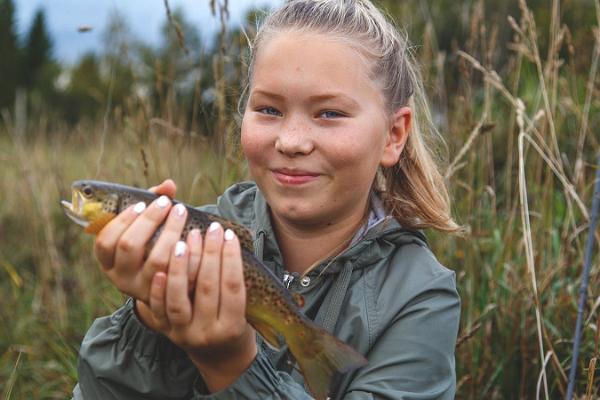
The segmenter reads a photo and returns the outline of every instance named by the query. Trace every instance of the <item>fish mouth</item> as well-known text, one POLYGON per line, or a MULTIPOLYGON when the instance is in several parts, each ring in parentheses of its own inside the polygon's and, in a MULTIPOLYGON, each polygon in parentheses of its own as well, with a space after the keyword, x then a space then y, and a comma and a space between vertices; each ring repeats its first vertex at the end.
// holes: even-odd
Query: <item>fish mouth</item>
POLYGON ((73 189, 72 192, 72 203, 64 200, 61 201, 61 205, 66 215, 74 222, 82 227, 87 228, 90 223, 82 216, 84 201, 83 196, 77 190, 73 189))

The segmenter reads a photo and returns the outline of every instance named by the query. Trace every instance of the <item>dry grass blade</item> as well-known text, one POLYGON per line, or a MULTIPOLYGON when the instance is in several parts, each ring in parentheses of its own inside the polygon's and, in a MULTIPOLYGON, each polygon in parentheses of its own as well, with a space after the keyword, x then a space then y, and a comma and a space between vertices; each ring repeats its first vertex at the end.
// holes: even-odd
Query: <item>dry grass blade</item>
MULTIPOLYGON (((538 379, 536 387, 536 399, 540 399, 540 392, 542 380, 544 381, 544 384, 546 384, 546 367, 554 352, 550 351, 545 357, 543 361, 543 363, 538 379)), ((546 392, 546 398, 548 398, 547 388, 545 388, 546 392)))
POLYGON ((544 103, 545 111, 548 117, 547 120, 550 130, 551 137, 556 157, 560 171, 563 172, 563 168, 562 161, 560 157, 560 152, 556 135, 556 130, 554 122, 554 114, 548 94, 543 68, 537 43, 537 36, 536 25, 533 14, 527 5, 526 0, 519 0, 519 4, 528 29, 529 42, 534 58, 534 63, 537 69, 541 92, 544 103))
POLYGON ((487 118, 487 113, 484 112, 479 121, 471 133, 463 146, 459 151, 452 162, 449 165, 445 174, 445 179, 448 180, 459 168, 459 163, 466 154, 473 144, 475 140, 479 135, 482 131, 482 128, 487 118))
POLYGON ((585 400, 592 400, 594 381, 595 371, 597 359, 596 357, 593 357, 590 361, 588 369, 588 377, 586 393, 585 400))
POLYGON ((168 20, 175 30, 177 37, 179 45, 186 55, 189 55, 189 50, 185 44, 185 37, 181 28, 178 22, 173 19, 171 11, 169 5, 168 0, 164 0, 164 3, 168 20))
MULTIPOLYGON (((518 178, 519 187, 521 216, 523 233, 523 239, 525 244, 527 265, 530 276, 535 304, 535 310, 538 338, 538 342, 542 364, 542 369, 545 370, 544 350, 543 339, 543 335, 541 323, 541 306, 538 293, 533 251, 533 245, 531 231, 527 194, 525 170, 524 147, 524 141, 525 131, 522 116, 524 112, 524 107, 517 108, 517 119, 520 131, 518 140, 519 158, 519 180, 518 178)), ((545 398, 549 399, 547 382, 545 372, 541 375, 544 386, 545 398)))
POLYGON ((10 376, 7 382, 6 383, 6 391, 4 395, 4 399, 6 400, 10 400, 11 398, 13 388, 16 381, 17 375, 17 371, 23 351, 19 350, 18 354, 17 359, 14 366, 10 376))

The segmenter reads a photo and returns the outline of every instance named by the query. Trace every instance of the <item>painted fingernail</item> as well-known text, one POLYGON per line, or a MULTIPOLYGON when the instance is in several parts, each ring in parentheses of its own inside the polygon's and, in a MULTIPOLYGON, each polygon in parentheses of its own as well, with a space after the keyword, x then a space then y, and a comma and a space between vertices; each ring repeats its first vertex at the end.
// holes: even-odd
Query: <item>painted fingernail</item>
POLYGON ((184 255, 186 251, 187 246, 185 242, 181 241, 178 241, 175 246, 175 250, 174 253, 176 257, 180 257, 184 255))
POLYGON ((133 210, 136 214, 140 214, 145 210, 146 206, 145 202, 140 202, 134 205, 133 210))
POLYGON ((209 227, 208 230, 208 232, 212 232, 215 231, 220 228, 220 224, 217 222, 212 222, 209 227))
POLYGON ((234 232, 230 229, 227 229, 224 234, 224 239, 228 241, 233 240, 235 236, 234 232))
POLYGON ((198 229, 193 229, 190 231, 190 235, 195 238, 199 237, 200 235, 200 230, 198 229))
POLYGON ((176 205, 175 208, 176 215, 180 217, 183 216, 186 210, 185 211, 185 206, 182 204, 180 203, 176 205))
POLYGON ((163 195, 159 197, 156 203, 158 207, 163 208, 167 207, 169 205, 170 201, 168 197, 163 195))

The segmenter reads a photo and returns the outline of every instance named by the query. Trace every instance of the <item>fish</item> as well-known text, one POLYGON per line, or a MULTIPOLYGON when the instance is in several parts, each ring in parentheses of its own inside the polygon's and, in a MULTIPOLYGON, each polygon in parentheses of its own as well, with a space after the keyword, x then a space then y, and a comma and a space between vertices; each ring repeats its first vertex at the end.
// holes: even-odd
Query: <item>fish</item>
MULTIPOLYGON (((247 228, 219 216, 204 212, 181 202, 186 207, 188 214, 181 237, 183 241, 191 230, 197 228, 204 234, 212 222, 219 222, 224 228, 233 230, 240 239, 246 295, 246 319, 272 348, 281 349, 285 344, 296 361, 312 396, 318 400, 328 399, 331 384, 336 375, 350 372, 367 364, 365 357, 305 316, 301 311, 304 301, 301 295, 290 293, 281 280, 254 255, 252 234, 247 228)), ((86 233, 96 234, 117 215, 130 206, 142 201, 148 204, 159 196, 150 191, 115 183, 91 180, 78 180, 71 185, 71 203, 62 199, 61 204, 64 212, 75 223, 83 227, 86 233)), ((159 227, 149 245, 156 239, 162 227, 159 227)), ((174 204, 181 203, 173 199, 174 204)))

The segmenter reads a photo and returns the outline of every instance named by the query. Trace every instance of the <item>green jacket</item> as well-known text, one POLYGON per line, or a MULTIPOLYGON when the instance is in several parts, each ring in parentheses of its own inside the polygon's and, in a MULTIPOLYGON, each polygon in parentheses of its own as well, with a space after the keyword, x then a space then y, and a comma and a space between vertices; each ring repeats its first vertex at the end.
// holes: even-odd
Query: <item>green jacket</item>
MULTIPOLYGON (((337 378, 333 385, 332 399, 454 399, 456 382, 454 352, 459 322, 460 300, 455 285, 455 274, 441 265, 429 250, 421 233, 404 229, 390 216, 378 220, 341 254, 325 261, 303 278, 292 275, 286 278, 290 290, 301 293, 305 300, 303 311, 311 318, 369 359, 366 366, 337 378)), ((81 345, 78 367, 79 383, 74 390, 74 399, 98 400, 121 399, 311 399, 302 378, 289 359, 285 348, 277 352, 260 343, 257 358, 236 382, 224 390, 211 394, 207 392, 199 375, 184 353, 164 337, 149 330, 137 319, 130 300, 112 315, 97 319, 87 333, 81 345)), ((267 204, 253 182, 233 185, 218 200, 217 204, 201 208, 248 226, 254 234, 256 255, 283 280, 285 273, 280 252, 271 227, 267 204)))

